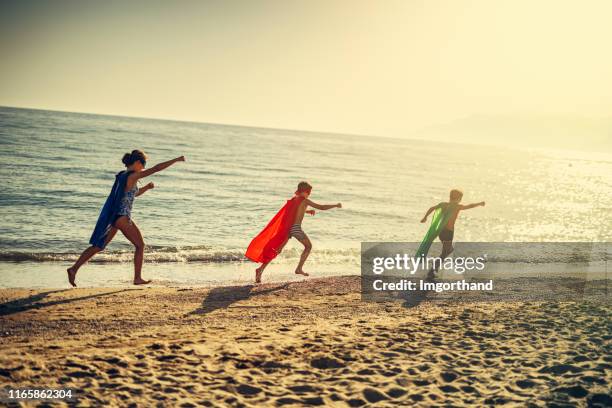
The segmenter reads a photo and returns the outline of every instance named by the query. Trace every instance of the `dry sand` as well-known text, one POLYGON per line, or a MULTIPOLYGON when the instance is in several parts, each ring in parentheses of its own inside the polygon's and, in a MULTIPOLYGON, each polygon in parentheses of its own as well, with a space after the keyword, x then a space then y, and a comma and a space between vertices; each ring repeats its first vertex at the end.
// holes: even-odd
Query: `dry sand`
POLYGON ((545 406, 555 402, 562 406, 611 404, 610 303, 605 301, 547 302, 487 302, 459 303, 424 301, 408 304, 400 302, 372 303, 360 301, 359 277, 340 277, 293 283, 207 289, 159 288, 35 290, 0 290, 0 325, 2 348, 0 356, 0 386, 72 387, 80 390, 77 405, 138 406, 250 406, 313 405, 336 406, 476 405, 545 406))

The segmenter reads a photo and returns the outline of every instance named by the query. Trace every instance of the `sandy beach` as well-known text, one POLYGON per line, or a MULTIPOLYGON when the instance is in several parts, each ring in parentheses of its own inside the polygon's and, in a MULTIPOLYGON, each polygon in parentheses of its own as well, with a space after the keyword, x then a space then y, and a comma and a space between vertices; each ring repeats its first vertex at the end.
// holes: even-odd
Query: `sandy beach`
POLYGON ((411 306, 400 302, 374 303, 361 301, 359 277, 354 276, 255 286, 204 288, 150 288, 37 290, 7 289, 0 291, 0 331, 3 352, 0 357, 0 386, 71 388, 79 389, 77 405, 142 406, 256 406, 313 405, 347 407, 370 406, 494 405, 498 404, 543 406, 555 402, 562 406, 610 404, 610 302, 582 300, 575 302, 495 302, 449 303, 424 300, 411 306))

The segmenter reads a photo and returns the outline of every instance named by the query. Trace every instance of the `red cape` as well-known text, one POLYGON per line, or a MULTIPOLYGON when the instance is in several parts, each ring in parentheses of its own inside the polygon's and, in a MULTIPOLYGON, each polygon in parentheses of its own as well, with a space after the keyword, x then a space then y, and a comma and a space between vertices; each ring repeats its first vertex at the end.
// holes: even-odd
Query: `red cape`
POLYGON ((298 207, 305 198, 298 195, 287 201, 287 202, 271 220, 268 224, 251 242, 247 249, 245 256, 254 262, 263 263, 271 262, 278 254, 282 245, 288 237, 290 229, 294 222, 298 207))

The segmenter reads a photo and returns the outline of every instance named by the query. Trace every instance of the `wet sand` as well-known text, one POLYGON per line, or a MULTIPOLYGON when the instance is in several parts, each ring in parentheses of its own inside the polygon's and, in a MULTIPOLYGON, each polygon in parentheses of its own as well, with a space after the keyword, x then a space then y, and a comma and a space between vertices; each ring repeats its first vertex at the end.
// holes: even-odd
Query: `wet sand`
POLYGON ((598 300, 471 302, 432 301, 371 303, 361 301, 359 277, 340 277, 281 284, 212 288, 153 288, 34 290, 0 289, 0 386, 62 388, 69 387, 78 389, 78 405, 196 406, 320 406, 491 405, 496 404, 545 406, 555 402, 562 406, 611 404, 610 387, 612 372, 610 302, 598 300))

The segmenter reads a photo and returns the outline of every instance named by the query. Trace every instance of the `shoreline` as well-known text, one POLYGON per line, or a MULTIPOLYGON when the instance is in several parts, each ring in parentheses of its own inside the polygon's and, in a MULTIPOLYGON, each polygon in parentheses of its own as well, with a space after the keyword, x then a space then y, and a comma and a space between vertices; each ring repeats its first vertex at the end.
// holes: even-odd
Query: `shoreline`
MULTIPOLYGON (((146 263, 143 268, 143 278, 153 280, 151 287, 165 287, 208 288, 221 286, 244 285, 254 283, 257 264, 247 262, 229 263, 197 263, 146 263)), ((52 263, 27 263, 0 263, 0 273, 4 277, 0 289, 32 289, 41 290, 70 288, 65 270, 72 264, 62 262, 52 263)), ((91 263, 83 266, 77 275, 77 289, 113 288, 123 288, 131 286, 133 275, 133 263, 91 263)), ((279 283, 287 281, 298 281, 304 278, 292 273, 296 265, 279 262, 269 266, 263 277, 265 283, 279 283)), ((358 275, 360 269, 356 266, 354 271, 346 267, 333 264, 329 265, 312 265, 312 275, 318 275, 314 278, 335 277, 350 274, 358 275)))
MULTIPOLYGON (((188 263, 146 263, 143 269, 144 278, 153 280, 151 287, 209 288, 223 286, 254 284, 256 263, 247 262, 234 262, 220 263, 190 262, 188 263)), ((65 270, 72 264, 63 262, 0 262, 0 273, 3 277, 0 289, 32 289, 41 290, 69 288, 65 270)), ((500 279, 529 278, 533 277, 554 279, 568 277, 573 277, 588 281, 604 279, 610 279, 606 266, 603 262, 574 266, 569 271, 566 263, 522 264, 520 271, 515 264, 497 263, 491 271, 472 275, 479 279, 500 279), (504 269, 512 270, 510 274, 503 273, 504 269)), ((132 263, 99 263, 94 262, 83 266, 77 275, 77 284, 79 289, 111 288, 121 288, 131 286, 133 267, 132 263)), ((349 275, 360 276, 360 265, 310 263, 306 271, 311 273, 310 279, 333 278, 349 275)), ((293 272, 296 263, 283 261, 270 264, 263 276, 264 284, 301 281, 302 277, 296 276, 293 272)), ((439 276, 445 279, 455 280, 462 276, 450 271, 443 271, 439 276)))
POLYGON ((0 335, 5 351, 0 358, 0 386, 74 387, 83 403, 123 405, 133 401, 138 404, 256 406, 307 405, 351 406, 413 404, 424 406, 451 404, 535 403, 540 405, 552 402, 579 404, 609 400, 610 362, 604 348, 611 309, 610 303, 591 300, 563 301, 438 302, 425 298, 417 302, 362 302, 358 275, 329 278, 312 278, 305 281, 207 288, 93 288, 58 290, 0 289, 0 335))

